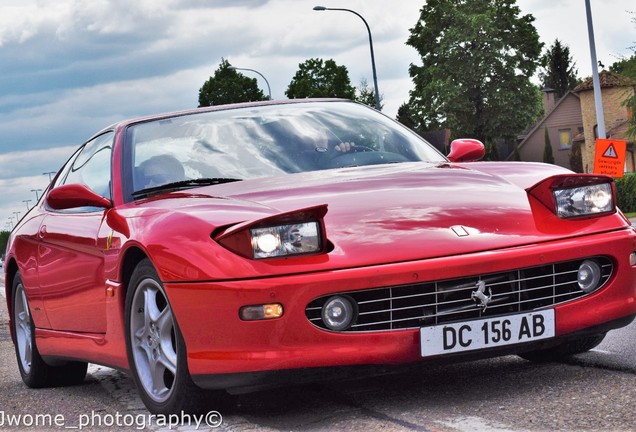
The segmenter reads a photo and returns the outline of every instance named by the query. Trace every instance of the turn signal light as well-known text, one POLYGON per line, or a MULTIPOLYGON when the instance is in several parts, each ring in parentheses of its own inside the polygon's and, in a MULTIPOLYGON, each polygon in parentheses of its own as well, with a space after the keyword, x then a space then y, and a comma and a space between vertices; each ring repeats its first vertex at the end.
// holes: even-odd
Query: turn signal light
POLYGON ((283 314, 283 308, 282 304, 276 303, 271 304, 267 304, 246 306, 240 308, 239 315, 241 319, 245 321, 264 320, 280 318, 283 314))

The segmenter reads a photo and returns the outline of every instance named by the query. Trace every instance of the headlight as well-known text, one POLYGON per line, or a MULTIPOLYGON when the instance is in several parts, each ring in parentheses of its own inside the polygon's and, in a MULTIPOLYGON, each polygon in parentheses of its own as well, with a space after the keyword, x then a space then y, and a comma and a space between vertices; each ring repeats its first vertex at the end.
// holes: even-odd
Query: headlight
POLYGON ((256 259, 313 253, 319 252, 322 249, 321 240, 320 226, 318 222, 306 222, 295 224, 285 224, 267 227, 254 228, 250 229, 253 257, 256 259))
POLYGON ((265 218, 248 221, 220 229, 212 234, 212 238, 223 247, 240 256, 249 259, 283 258, 302 255, 327 253, 330 244, 326 237, 324 218, 327 212, 327 205, 323 204, 315 206, 298 209, 270 216, 265 218))
POLYGON ((610 183, 596 184, 570 188, 558 189, 553 190, 556 206, 556 212, 559 217, 563 218, 567 218, 613 212, 615 210, 613 199, 612 188, 610 183))

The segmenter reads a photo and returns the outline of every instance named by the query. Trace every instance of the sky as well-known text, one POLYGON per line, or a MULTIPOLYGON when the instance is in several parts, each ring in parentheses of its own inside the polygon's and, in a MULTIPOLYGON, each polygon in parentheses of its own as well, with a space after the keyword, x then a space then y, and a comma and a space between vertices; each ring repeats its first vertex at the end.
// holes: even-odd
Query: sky
MULTIPOLYGON (((239 71, 248 77, 255 78, 265 94, 269 83, 274 100, 287 98, 284 93, 300 64, 311 58, 333 59, 336 63, 347 67, 352 85, 357 87, 362 80, 373 83, 368 34, 363 21, 352 13, 337 11, 312 11, 315 5, 354 10, 364 17, 372 33, 379 92, 383 96, 384 113, 394 118, 399 106, 408 100, 413 85, 407 70, 410 64, 419 64, 417 52, 406 44, 411 29, 418 21, 423 0, 135 0, 1 0, 0 12, 0 230, 10 229, 48 185, 50 173, 58 170, 76 148, 98 130, 122 119, 196 107, 199 89, 225 59, 236 67, 256 70, 266 78, 250 71, 239 71)), ((533 14, 540 39, 548 48, 557 38, 569 48, 580 77, 591 76, 592 69, 584 0, 517 0, 522 15, 533 14)), ((590 0, 597 57, 606 66, 633 54, 636 43, 636 6, 632 0, 590 0)))

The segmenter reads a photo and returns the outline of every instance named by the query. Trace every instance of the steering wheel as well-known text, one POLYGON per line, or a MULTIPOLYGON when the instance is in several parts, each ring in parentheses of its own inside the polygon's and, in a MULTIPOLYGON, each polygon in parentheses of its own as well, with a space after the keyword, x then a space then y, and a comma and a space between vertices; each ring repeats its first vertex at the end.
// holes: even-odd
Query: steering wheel
POLYGON ((368 152, 372 152, 377 151, 370 147, 363 145, 356 145, 358 144, 351 146, 349 150, 347 151, 339 151, 335 150, 334 152, 334 156, 332 157, 340 157, 347 154, 355 153, 368 152))

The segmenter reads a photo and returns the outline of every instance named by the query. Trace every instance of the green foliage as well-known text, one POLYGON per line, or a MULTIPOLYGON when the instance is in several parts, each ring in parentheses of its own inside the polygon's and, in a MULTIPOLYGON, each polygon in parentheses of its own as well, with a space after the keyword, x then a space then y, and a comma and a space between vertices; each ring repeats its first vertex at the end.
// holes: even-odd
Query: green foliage
POLYGON ((539 65, 542 46, 531 15, 520 16, 520 10, 513 0, 430 0, 422 7, 419 19, 411 30, 407 44, 415 48, 421 57, 421 66, 411 65, 409 71, 414 83, 409 102, 411 114, 420 130, 450 129, 453 137, 472 137, 491 144, 499 138, 510 139, 536 121, 542 113, 538 87, 530 81, 539 65))
MULTIPOLYGON (((625 58, 620 61, 616 62, 610 66, 610 71, 617 73, 630 78, 636 82, 636 45, 631 47, 635 52, 630 58, 626 59, 625 58)), ((623 103, 631 114, 631 118, 629 119, 629 124, 627 132, 627 135, 636 139, 636 94, 632 94, 632 96, 626 99, 623 103)), ((632 23, 636 24, 636 18, 632 18, 632 23)))
POLYGON ((562 45, 560 41, 556 39, 552 46, 546 52, 542 58, 543 69, 539 74, 539 78, 544 88, 551 88, 555 91, 557 99, 562 97, 570 90, 576 87, 581 81, 577 76, 577 71, 574 63, 570 55, 569 47, 566 45, 562 45))
POLYGON ((630 58, 621 60, 612 64, 610 67, 610 71, 614 72, 619 74, 630 78, 636 82, 636 54, 633 54, 630 58))
POLYGON ((583 165, 581 151, 581 143, 573 143, 571 149, 569 157, 570 169, 575 172, 579 173, 583 173, 583 165))
POLYGON ((490 142, 486 143, 485 142, 485 146, 486 152, 483 159, 485 161, 496 161, 500 160, 497 149, 497 147, 494 143, 490 142))
MULTIPOLYGON (((367 83, 366 79, 362 79, 359 85, 356 90, 356 94, 355 99, 356 101, 375 108, 375 92, 373 88, 367 83)), ((383 107, 382 100, 384 98, 380 94, 380 111, 383 107)))
POLYGON ((409 127, 411 129, 415 130, 416 126, 416 123, 412 116, 410 111, 410 107, 407 103, 403 103, 398 109, 396 117, 397 121, 405 126, 409 127))
POLYGON ((617 204, 621 211, 628 213, 636 212, 636 174, 626 174, 624 177, 615 179, 617 194, 617 204))
POLYGON ((0 234, 0 257, 4 259, 6 247, 7 245, 8 239, 10 232, 6 231, 1 231, 0 234))
MULTIPOLYGON (((628 59, 624 59, 618 62, 615 62, 610 68, 611 71, 630 78, 636 82, 636 53, 628 59)), ((628 136, 636 138, 636 94, 632 94, 632 96, 626 99, 622 104, 627 107, 631 115, 627 132, 628 136)))
POLYGON ((342 98, 354 100, 356 95, 356 90, 351 84, 346 66, 339 66, 331 59, 323 62, 323 59, 309 59, 303 63, 299 64, 299 68, 289 85, 285 93, 289 99, 300 98, 309 98, 332 97, 342 98))
POLYGON ((227 60, 222 59, 220 66, 215 72, 213 76, 208 79, 199 90, 199 107, 218 105, 233 103, 266 100, 268 99, 259 88, 257 82, 257 78, 249 78, 233 69, 227 60))
POLYGON ((552 146, 547 127, 543 130, 545 131, 544 136, 545 143, 544 147, 543 160, 544 163, 554 164, 555 161, 554 158, 552 150, 552 146))
POLYGON ((636 138, 636 87, 635 89, 635 93, 624 101, 624 105, 627 106, 629 112, 631 112, 631 117, 628 121, 629 126, 626 134, 631 137, 636 138))

